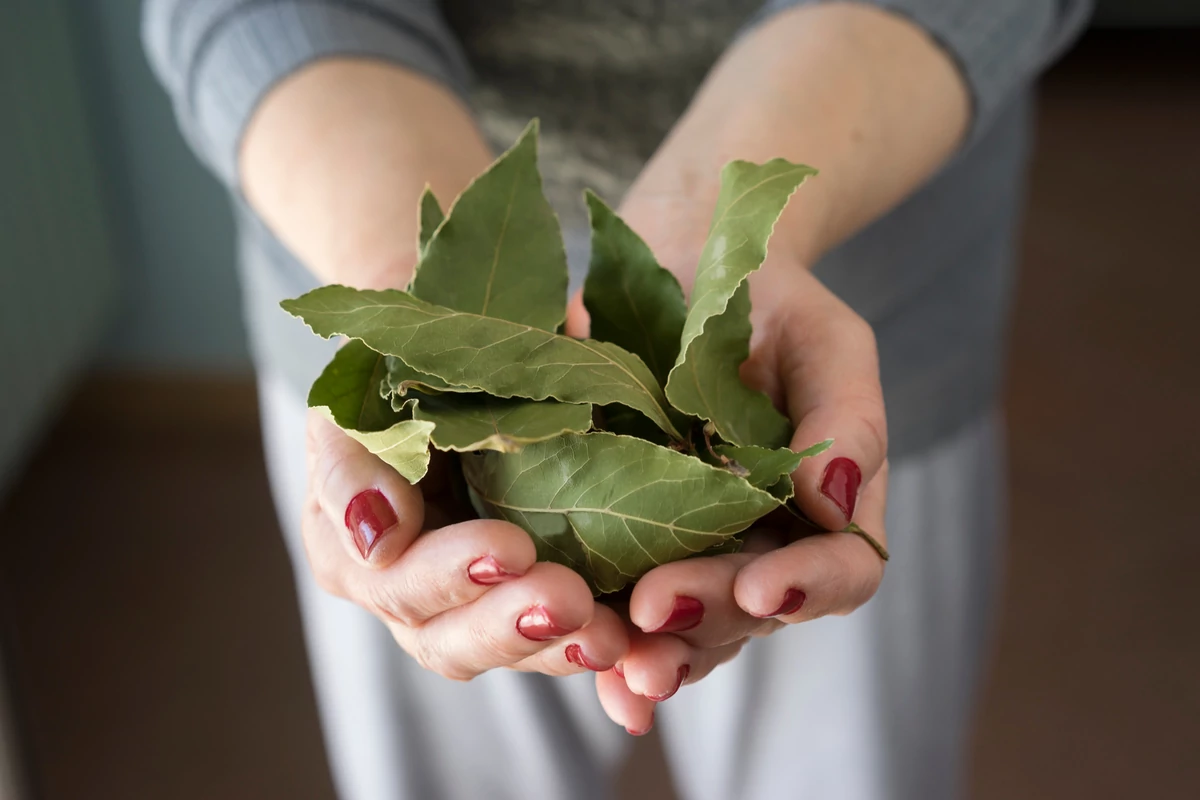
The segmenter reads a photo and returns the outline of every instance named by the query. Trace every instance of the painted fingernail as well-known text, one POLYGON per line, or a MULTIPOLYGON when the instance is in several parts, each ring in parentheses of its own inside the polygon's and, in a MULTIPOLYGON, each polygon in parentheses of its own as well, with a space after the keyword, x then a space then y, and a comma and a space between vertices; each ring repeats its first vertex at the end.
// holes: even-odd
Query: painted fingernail
POLYGON ((593 664, 584 654, 579 644, 570 644, 565 649, 565 656, 568 661, 580 667, 593 671, 600 672, 605 670, 593 664))
POLYGON ((468 566, 467 573, 470 580, 479 585, 493 585, 518 576, 502 568, 493 556, 488 555, 477 559, 468 566))
POLYGON ((806 595, 802 590, 791 588, 786 591, 780 606, 772 613, 765 615, 765 617, 775 617, 793 614, 799 610, 803 605, 806 599, 806 595))
POLYGON ((835 504, 843 513, 847 521, 852 520, 862 476, 859 466, 851 458, 839 457, 834 459, 827 465, 820 489, 821 493, 835 504))
POLYGON ((363 558, 367 559, 378 543, 387 532, 399 523, 395 512, 385 496, 377 489, 373 488, 362 491, 351 500, 346 509, 345 516, 345 524, 351 534, 355 544, 363 558))
POLYGON ((627 733, 633 736, 643 736, 650 732, 653 727, 654 721, 653 711, 647 725, 644 729, 638 730, 630 727, 626 727, 627 733))
POLYGON ((569 634, 575 630, 563 627, 554 621, 544 606, 538 605, 532 607, 519 617, 516 623, 516 629, 521 635, 530 640, 539 642, 546 641, 569 634))
POLYGON ((682 686, 690 673, 690 665, 684 664, 679 667, 677 673, 677 681, 674 687, 667 693, 660 695, 647 695, 647 698, 655 702, 662 702, 675 695, 682 686))
POLYGON ((676 596, 671 612, 667 619, 657 628, 646 632, 653 633, 680 632, 689 630, 698 626, 703 619, 705 609, 703 603, 698 599, 688 596, 676 596))
POLYGON ((624 678, 625 676, 624 670, 622 664, 618 663, 619 664, 614 665, 612 669, 619 677, 624 678))

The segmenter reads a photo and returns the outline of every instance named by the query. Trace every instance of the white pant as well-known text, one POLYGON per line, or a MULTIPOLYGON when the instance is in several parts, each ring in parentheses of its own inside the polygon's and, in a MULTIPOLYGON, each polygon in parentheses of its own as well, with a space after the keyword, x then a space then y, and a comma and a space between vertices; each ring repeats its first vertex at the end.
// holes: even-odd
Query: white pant
MULTIPOLYGON (((687 800, 939 800, 961 795, 964 753, 982 657, 989 639, 1002 519, 999 424, 986 418, 920 456, 893 464, 887 519, 891 558, 881 590, 867 606, 848 617, 821 619, 753 640, 736 659, 659 706, 656 716, 676 785, 687 800)), ((298 535, 305 476, 304 404, 282 382, 267 375, 260 382, 268 465, 278 510, 291 552, 327 749, 342 800, 463 799, 581 800, 610 797, 612 778, 626 751, 629 735, 603 716, 590 673, 561 679, 495 669, 469 683, 454 683, 421 669, 397 647, 382 624, 350 603, 323 594, 311 579, 298 535)))

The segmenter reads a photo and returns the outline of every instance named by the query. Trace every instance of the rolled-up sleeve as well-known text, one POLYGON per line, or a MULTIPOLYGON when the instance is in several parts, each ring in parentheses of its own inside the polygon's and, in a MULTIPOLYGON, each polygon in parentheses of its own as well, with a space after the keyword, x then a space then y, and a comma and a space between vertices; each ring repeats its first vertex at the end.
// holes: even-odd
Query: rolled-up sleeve
POLYGON ((441 16, 435 0, 145 0, 141 33, 152 68, 170 94, 181 129, 194 150, 230 187, 237 182, 237 158, 241 137, 257 105, 274 85, 303 66, 321 58, 339 56, 383 59, 416 70, 463 94, 469 73, 464 55, 441 16))
MULTIPOLYGON (((1092 0, 851 0, 856 3, 878 7, 909 19, 925 31, 954 61, 969 91, 972 103, 971 138, 987 130, 997 113, 1015 93, 1028 86, 1038 73, 1057 57, 1083 28, 1092 10, 1092 0)), ((847 0, 769 0, 754 20, 759 23, 774 14, 794 7, 847 0)))

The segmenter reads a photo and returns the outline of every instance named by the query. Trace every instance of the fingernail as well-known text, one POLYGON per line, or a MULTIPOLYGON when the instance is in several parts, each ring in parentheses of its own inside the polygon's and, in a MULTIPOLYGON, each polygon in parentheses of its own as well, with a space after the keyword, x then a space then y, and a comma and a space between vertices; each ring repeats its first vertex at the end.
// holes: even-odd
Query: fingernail
POLYGON ((388 530, 398 525, 398 519, 391 505, 380 490, 373 488, 362 491, 351 500, 346 509, 345 516, 345 524, 351 534, 355 544, 363 558, 367 559, 372 551, 388 530))
POLYGON ((614 665, 612 669, 619 677, 624 678, 625 676, 624 670, 622 664, 618 663, 619 664, 614 665))
POLYGON ((645 729, 637 730, 630 727, 626 727, 627 733, 633 736, 645 736, 653 728, 654 720, 654 715, 652 711, 650 719, 645 729))
POLYGON ((565 649, 565 656, 568 661, 576 665, 589 670, 599 672, 604 671, 603 669, 593 664, 584 654, 579 644, 570 644, 565 649))
POLYGON ((685 664, 678 667, 676 685, 667 693, 660 695, 647 695, 647 698, 655 702, 663 702, 676 694, 690 673, 690 665, 685 664))
POLYGON ((646 632, 653 633, 680 632, 692 629, 699 625, 703 618, 705 609, 703 603, 697 599, 689 596, 676 596, 671 612, 667 619, 657 628, 646 632))
POLYGON ((553 620, 544 606, 538 605, 532 607, 519 617, 516 623, 516 628, 519 633, 526 638, 533 641, 545 641, 560 637, 573 632, 573 629, 564 628, 553 620))
POLYGON ((833 502, 843 513, 847 521, 852 520, 862 476, 859 466, 851 458, 839 457, 832 460, 826 467, 820 490, 822 494, 833 502))
POLYGON ((516 573, 509 572, 501 567, 493 556, 488 555, 477 559, 468 566, 467 573, 470 580, 479 585, 493 585, 518 576, 516 573))
POLYGON ((765 617, 774 617, 792 614, 798 611, 803 605, 806 599, 806 594, 800 590, 791 588, 786 591, 780 606, 772 613, 765 615, 765 617))

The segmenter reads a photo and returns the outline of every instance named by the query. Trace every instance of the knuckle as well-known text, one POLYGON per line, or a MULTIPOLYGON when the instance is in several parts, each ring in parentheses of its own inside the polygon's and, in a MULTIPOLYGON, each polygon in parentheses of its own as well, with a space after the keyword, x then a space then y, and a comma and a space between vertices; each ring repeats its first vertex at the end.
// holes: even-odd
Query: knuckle
POLYGON ((342 596, 340 583, 335 579, 333 571, 327 566, 319 561, 315 562, 310 559, 310 568, 315 582, 319 589, 328 594, 335 596, 342 596))
POLYGON ((412 608, 406 600, 403 591, 393 581, 384 581, 369 582, 364 590, 363 604, 373 612, 387 620, 401 624, 411 628, 419 626, 420 621, 413 612, 412 608))
POLYGON ((874 596, 882 582, 884 571, 883 562, 873 550, 856 536, 842 534, 838 549, 839 575, 837 596, 840 600, 837 604, 837 608, 833 613, 837 615, 846 615, 859 608, 874 596))
POLYGON ((480 660, 490 664, 501 665, 506 665, 519 659, 509 653, 503 643, 490 626, 480 623, 475 623, 470 626, 468 630, 469 641, 474 652, 478 654, 480 660))

